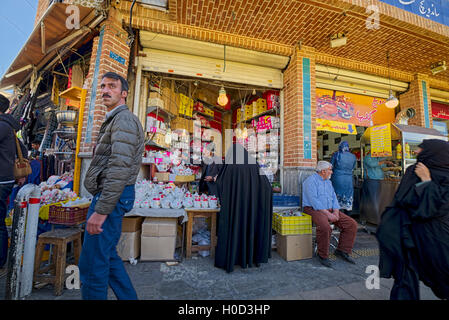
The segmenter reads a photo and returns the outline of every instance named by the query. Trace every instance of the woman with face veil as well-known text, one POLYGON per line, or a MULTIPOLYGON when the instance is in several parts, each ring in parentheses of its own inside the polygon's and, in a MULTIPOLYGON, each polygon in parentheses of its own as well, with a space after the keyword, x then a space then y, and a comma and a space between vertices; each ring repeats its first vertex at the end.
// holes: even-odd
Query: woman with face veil
POLYGON ((393 201, 383 214, 376 235, 379 242, 380 256, 379 264, 381 277, 395 279, 391 292, 390 299, 395 300, 419 300, 419 280, 431 288, 434 294, 441 299, 449 299, 449 143, 441 140, 431 139, 422 142, 419 146, 416 164, 408 168, 396 193, 393 201))
POLYGON ((243 268, 257 266, 261 263, 266 263, 271 256, 272 205, 272 188, 266 176, 262 174, 255 158, 250 156, 246 149, 240 144, 235 144, 227 151, 225 162, 217 179, 217 185, 221 206, 221 210, 218 215, 218 228, 217 233, 218 239, 215 257, 215 266, 224 269, 228 272, 232 272, 236 264, 243 268))

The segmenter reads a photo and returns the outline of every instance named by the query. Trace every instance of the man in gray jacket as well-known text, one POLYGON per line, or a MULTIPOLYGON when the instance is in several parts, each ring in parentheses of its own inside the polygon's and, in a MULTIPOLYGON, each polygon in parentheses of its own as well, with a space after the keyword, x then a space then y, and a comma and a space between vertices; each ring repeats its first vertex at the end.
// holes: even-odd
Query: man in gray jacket
POLYGON ((114 72, 108 72, 102 77, 101 90, 103 102, 108 111, 100 130, 93 158, 85 177, 84 186, 94 197, 88 212, 86 230, 79 265, 82 288, 82 299, 107 300, 108 285, 112 288, 117 298, 123 300, 132 300, 137 299, 137 295, 121 259, 117 253, 116 247, 121 236, 122 220, 124 214, 132 209, 134 203, 135 193, 134 186, 138 175, 144 148, 144 133, 139 120, 128 108, 125 103, 128 92, 128 83, 124 78, 114 72))

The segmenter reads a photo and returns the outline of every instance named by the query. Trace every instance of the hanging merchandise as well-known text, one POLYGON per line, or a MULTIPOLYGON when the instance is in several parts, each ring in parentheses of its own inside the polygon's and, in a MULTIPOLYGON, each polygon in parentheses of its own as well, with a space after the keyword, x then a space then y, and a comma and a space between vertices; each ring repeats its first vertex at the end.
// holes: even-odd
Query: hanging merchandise
POLYGON ((55 75, 53 78, 52 92, 51 97, 51 101, 52 101, 54 105, 59 105, 59 84, 55 75))

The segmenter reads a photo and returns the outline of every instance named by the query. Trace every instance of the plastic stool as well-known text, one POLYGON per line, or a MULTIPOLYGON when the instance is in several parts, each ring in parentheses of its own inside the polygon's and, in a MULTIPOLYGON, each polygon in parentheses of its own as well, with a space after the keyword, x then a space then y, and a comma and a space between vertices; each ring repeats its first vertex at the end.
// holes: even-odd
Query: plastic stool
POLYGON ((65 272, 67 255, 67 247, 68 243, 73 242, 75 264, 78 264, 81 251, 81 229, 73 228, 68 228, 66 229, 58 229, 40 234, 37 243, 33 278, 34 282, 39 282, 50 283, 54 285, 55 295, 58 296, 62 294, 65 276, 65 272), (41 269, 40 267, 44 250, 46 243, 56 247, 53 256, 49 262, 49 265, 41 269), (45 274, 51 271, 52 275, 45 274))

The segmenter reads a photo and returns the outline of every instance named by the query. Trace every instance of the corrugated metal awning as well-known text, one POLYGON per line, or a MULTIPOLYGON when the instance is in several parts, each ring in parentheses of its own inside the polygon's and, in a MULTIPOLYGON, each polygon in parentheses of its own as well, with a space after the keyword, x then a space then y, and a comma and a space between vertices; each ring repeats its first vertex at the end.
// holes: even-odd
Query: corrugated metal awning
POLYGON ((15 85, 23 85, 23 83, 29 76, 34 67, 37 71, 48 63, 51 59, 57 55, 57 49, 65 45, 81 40, 82 37, 91 30, 88 26, 97 17, 94 8, 90 8, 79 6, 79 29, 76 28, 68 29, 65 23, 72 13, 69 9, 66 14, 66 10, 69 4, 59 3, 52 3, 36 25, 28 39, 0 81, 0 88, 6 88, 15 85))

